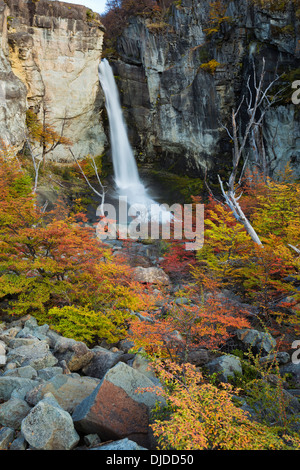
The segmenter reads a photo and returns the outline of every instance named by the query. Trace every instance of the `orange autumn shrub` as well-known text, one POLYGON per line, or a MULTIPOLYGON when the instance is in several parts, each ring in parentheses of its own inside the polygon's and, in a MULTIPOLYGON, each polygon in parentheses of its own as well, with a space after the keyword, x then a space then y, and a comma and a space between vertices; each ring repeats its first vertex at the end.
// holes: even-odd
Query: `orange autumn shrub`
POLYGON ((230 384, 223 384, 222 388, 218 388, 211 384, 204 381, 202 373, 189 363, 182 366, 168 360, 154 362, 153 366, 159 377, 164 387, 156 387, 156 393, 160 393, 165 398, 167 405, 163 412, 157 411, 152 428, 160 450, 276 450, 291 449, 300 450, 300 437, 296 435, 280 435, 277 429, 252 420, 247 412, 234 404, 233 395, 238 395, 238 390, 234 390, 230 384))

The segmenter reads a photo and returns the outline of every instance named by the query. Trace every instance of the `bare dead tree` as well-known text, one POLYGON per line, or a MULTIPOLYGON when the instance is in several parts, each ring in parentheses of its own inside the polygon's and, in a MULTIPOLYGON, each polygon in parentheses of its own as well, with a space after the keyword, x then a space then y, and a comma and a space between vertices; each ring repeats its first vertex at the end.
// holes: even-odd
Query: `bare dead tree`
POLYGON ((39 174, 40 166, 42 162, 42 159, 41 159, 39 154, 36 153, 34 148, 32 147, 29 136, 27 134, 26 139, 26 141, 29 152, 32 160, 34 172, 34 184, 32 192, 35 194, 37 190, 39 174))
POLYGON ((61 122, 59 131, 56 131, 52 123, 50 123, 50 119, 49 114, 50 114, 49 101, 45 97, 42 102, 42 129, 40 133, 40 144, 42 148, 42 156, 43 166, 45 165, 46 155, 53 151, 60 145, 69 145, 72 143, 70 139, 66 138, 64 134, 66 126, 68 121, 67 110, 65 110, 64 117, 56 119, 61 122))
POLYGON ((42 107, 41 111, 42 115, 41 121, 36 113, 30 109, 27 110, 27 130, 25 135, 25 139, 32 161, 35 175, 33 192, 35 193, 37 190, 39 174, 41 165, 45 166, 46 155, 56 149, 60 145, 64 145, 66 146, 71 144, 70 140, 63 135, 68 121, 67 110, 62 118, 60 118, 61 123, 60 130, 56 131, 50 123, 49 112, 49 101, 44 98, 42 102, 42 107))
POLYGON ((300 255, 300 249, 290 244, 287 245, 292 249, 299 255, 300 255))
POLYGON ((101 199, 101 203, 98 209, 99 212, 101 216, 104 216, 104 212, 105 192, 106 194, 105 188, 102 183, 99 174, 96 163, 94 157, 89 157, 91 158, 92 166, 94 170, 101 192, 100 192, 93 187, 83 170, 82 167, 79 162, 78 157, 77 159, 73 152, 70 147, 69 150, 80 171, 91 190, 101 199))
POLYGON ((280 77, 276 74, 275 79, 264 89, 265 75, 265 59, 263 59, 262 70, 258 81, 256 74, 255 66, 254 64, 253 88, 251 88, 251 76, 248 77, 247 83, 248 97, 243 96, 237 110, 232 110, 231 120, 232 132, 225 126, 222 126, 227 132, 233 142, 233 148, 232 169, 227 184, 227 189, 224 188, 224 184, 219 175, 218 177, 222 193, 226 203, 231 210, 238 221, 243 224, 247 232, 255 243, 262 245, 261 241, 251 224, 245 215, 239 203, 242 192, 238 197, 237 192, 241 185, 242 178, 249 158, 247 151, 247 145, 249 142, 254 152, 256 164, 261 168, 265 177, 268 175, 269 167, 262 135, 263 123, 266 113, 277 100, 281 90, 271 97, 269 93, 271 89, 280 77), (244 102, 246 102, 247 108, 248 121, 242 136, 237 122, 240 111, 244 102), (244 163, 241 171, 239 170, 242 160, 244 163), (238 180, 239 171, 240 175, 238 180))

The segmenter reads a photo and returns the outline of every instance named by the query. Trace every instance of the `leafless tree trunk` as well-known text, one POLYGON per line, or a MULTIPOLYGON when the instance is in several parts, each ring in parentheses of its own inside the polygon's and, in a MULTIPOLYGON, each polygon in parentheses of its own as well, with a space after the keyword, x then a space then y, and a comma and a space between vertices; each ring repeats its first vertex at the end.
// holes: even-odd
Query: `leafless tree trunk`
POLYGON ((53 151, 60 145, 67 145, 72 143, 69 139, 65 138, 64 134, 68 119, 66 110, 63 118, 59 118, 61 121, 61 126, 59 132, 54 131, 54 128, 49 122, 48 116, 50 112, 49 109, 49 100, 43 97, 42 106, 42 124, 43 132, 41 137, 42 155, 43 167, 44 167, 47 154, 53 151))
POLYGON ((239 203, 241 195, 237 196, 237 191, 240 187, 242 178, 249 155, 244 156, 248 142, 252 147, 254 152, 256 163, 262 170, 266 179, 269 169, 262 135, 263 121, 266 113, 275 102, 279 92, 271 98, 267 95, 275 83, 279 79, 278 75, 264 90, 265 68, 265 59, 263 59, 262 71, 259 80, 257 81, 255 66, 254 66, 253 89, 250 84, 251 77, 249 76, 247 83, 248 97, 243 96, 237 110, 233 110, 231 119, 232 133, 224 126, 233 143, 233 149, 232 170, 227 185, 227 191, 219 175, 218 177, 222 193, 226 203, 231 210, 238 221, 243 224, 247 232, 255 243, 262 245, 258 235, 245 215, 239 203), (240 131, 237 122, 237 117, 246 98, 247 112, 249 118, 242 136, 239 135, 240 131), (245 161, 238 181, 237 180, 242 159, 245 161))
POLYGON ((35 194, 37 190, 38 183, 39 173, 40 166, 42 162, 42 159, 39 159, 37 154, 35 154, 35 151, 32 146, 30 141, 29 137, 26 137, 26 142, 29 150, 33 165, 35 175, 34 178, 34 184, 33 191, 31 191, 35 194))
POLYGON ((95 172, 96 177, 101 190, 101 192, 97 191, 92 185, 88 179, 81 166, 78 160, 71 149, 70 147, 69 150, 73 158, 81 172, 86 182, 95 194, 101 198, 100 210, 98 209, 101 216, 104 216, 104 211, 105 193, 105 189, 101 181, 97 167, 95 160, 93 157, 91 157, 92 165, 95 172))

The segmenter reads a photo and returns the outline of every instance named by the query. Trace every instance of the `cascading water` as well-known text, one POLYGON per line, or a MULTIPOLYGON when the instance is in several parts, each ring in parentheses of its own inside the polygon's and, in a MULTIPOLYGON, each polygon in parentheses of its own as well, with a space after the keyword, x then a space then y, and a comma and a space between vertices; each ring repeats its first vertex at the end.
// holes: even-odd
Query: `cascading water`
POLYGON ((162 211, 159 205, 148 196, 146 189, 140 180, 138 170, 132 149, 129 141, 120 103, 119 94, 111 67, 106 59, 102 59, 99 68, 99 79, 105 96, 106 104, 110 127, 110 137, 113 163, 116 187, 120 196, 126 196, 129 205, 142 205, 148 208, 148 214, 151 209, 151 217, 155 214, 163 214, 163 219, 170 219, 170 213, 162 211))
POLYGON ((106 103, 106 107, 108 115, 110 127, 110 138, 115 179, 116 186, 120 194, 128 196, 128 203, 147 202, 147 197, 145 188, 140 180, 136 163, 131 146, 129 141, 120 103, 119 94, 114 77, 112 69, 107 60, 103 59, 99 66, 99 79, 105 95, 106 103))

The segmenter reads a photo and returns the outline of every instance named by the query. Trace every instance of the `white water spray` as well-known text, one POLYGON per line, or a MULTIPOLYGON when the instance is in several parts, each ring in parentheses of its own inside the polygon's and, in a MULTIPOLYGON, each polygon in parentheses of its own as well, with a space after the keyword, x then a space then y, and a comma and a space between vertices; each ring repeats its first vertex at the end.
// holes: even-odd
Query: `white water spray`
POLYGON ((105 96, 106 104, 110 127, 110 138, 114 171, 117 189, 120 196, 126 196, 129 204, 134 206, 141 205, 147 207, 148 215, 151 211, 151 217, 154 215, 162 214, 162 219, 166 219, 170 220, 171 213, 162 211, 159 205, 148 196, 146 189, 140 180, 137 166, 131 146, 129 141, 120 103, 119 93, 111 67, 106 59, 102 59, 99 68, 99 79, 105 96))

